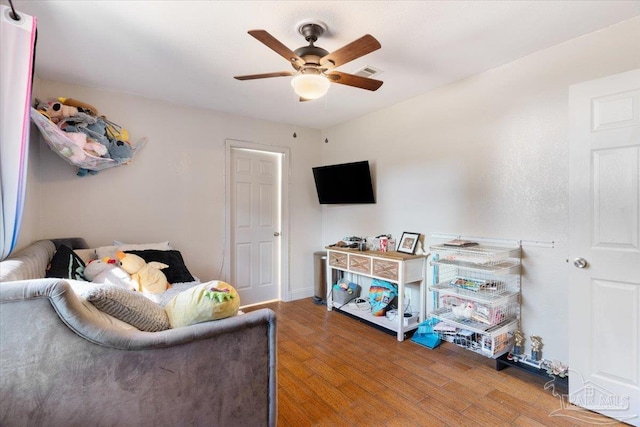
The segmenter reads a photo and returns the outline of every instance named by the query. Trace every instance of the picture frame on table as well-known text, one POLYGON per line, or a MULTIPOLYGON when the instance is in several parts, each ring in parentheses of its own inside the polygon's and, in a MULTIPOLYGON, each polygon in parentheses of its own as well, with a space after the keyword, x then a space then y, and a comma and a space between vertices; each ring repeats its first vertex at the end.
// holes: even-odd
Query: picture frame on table
POLYGON ((410 254, 414 254, 417 245, 420 237, 420 233, 407 232, 403 232, 402 236, 398 245, 397 250, 399 252, 410 254))

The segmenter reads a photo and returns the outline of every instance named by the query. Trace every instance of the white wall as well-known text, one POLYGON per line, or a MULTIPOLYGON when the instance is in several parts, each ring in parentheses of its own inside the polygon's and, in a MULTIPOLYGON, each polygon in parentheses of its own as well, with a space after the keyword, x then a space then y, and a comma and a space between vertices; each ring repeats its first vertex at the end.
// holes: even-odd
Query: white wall
POLYGON ((311 165, 320 154, 321 136, 319 131, 265 122, 203 109, 192 108, 134 96, 42 80, 35 87, 34 94, 42 100, 61 96, 75 98, 96 106, 100 112, 129 131, 132 141, 148 136, 148 143, 138 153, 130 165, 105 170, 94 176, 76 177, 74 167, 67 164, 36 138, 35 146, 40 148, 32 158, 27 209, 30 220, 22 232, 28 239, 79 236, 85 237, 91 246, 109 245, 114 240, 129 242, 153 242, 169 240, 183 255, 190 271, 203 281, 221 277, 225 230, 224 144, 227 138, 289 148, 291 153, 289 200, 290 222, 289 271, 290 293, 295 299, 313 295, 313 254, 320 240, 321 209, 316 201, 311 165), (32 219, 35 207, 40 211, 36 222, 32 219), (294 129, 298 138, 292 137, 294 129))
POLYGON ((388 232, 399 238, 403 230, 426 234, 427 245, 432 241, 430 233, 448 233, 509 239, 556 242, 553 249, 530 246, 523 247, 523 328, 526 335, 540 335, 544 342, 544 357, 568 361, 566 308, 568 283, 567 265, 568 207, 568 87, 573 84, 640 67, 640 17, 560 45, 328 130, 326 134, 330 142, 322 145, 323 164, 362 160, 371 161, 378 204, 361 206, 323 206, 323 242, 332 243, 346 235, 370 236, 388 232))

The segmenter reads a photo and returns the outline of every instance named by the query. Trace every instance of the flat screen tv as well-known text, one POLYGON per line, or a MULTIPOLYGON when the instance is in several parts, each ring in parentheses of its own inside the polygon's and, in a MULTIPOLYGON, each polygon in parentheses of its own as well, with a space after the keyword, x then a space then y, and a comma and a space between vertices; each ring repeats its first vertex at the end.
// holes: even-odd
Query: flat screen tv
POLYGON ((355 162, 317 167, 312 168, 316 186, 319 202, 321 204, 370 204, 375 203, 375 200, 368 161, 355 162))

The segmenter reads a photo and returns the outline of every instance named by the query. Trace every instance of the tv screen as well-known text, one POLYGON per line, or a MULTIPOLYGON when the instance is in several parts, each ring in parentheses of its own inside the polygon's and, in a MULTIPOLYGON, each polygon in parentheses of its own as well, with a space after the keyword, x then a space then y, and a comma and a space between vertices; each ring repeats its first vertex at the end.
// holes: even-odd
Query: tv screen
POLYGON ((375 203, 370 171, 368 161, 356 162, 316 167, 312 168, 316 186, 319 202, 321 204, 360 204, 375 203))

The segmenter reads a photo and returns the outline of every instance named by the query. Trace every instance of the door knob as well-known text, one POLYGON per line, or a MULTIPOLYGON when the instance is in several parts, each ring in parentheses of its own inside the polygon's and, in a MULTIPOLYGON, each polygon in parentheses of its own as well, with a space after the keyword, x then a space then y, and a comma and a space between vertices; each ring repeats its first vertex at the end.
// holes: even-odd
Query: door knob
POLYGON ((575 267, 580 268, 582 269, 587 267, 588 265, 588 263, 586 259, 579 257, 574 259, 573 263, 575 267))
POLYGON ((280 236, 280 233, 279 232, 275 232, 272 234, 276 237, 280 236))

